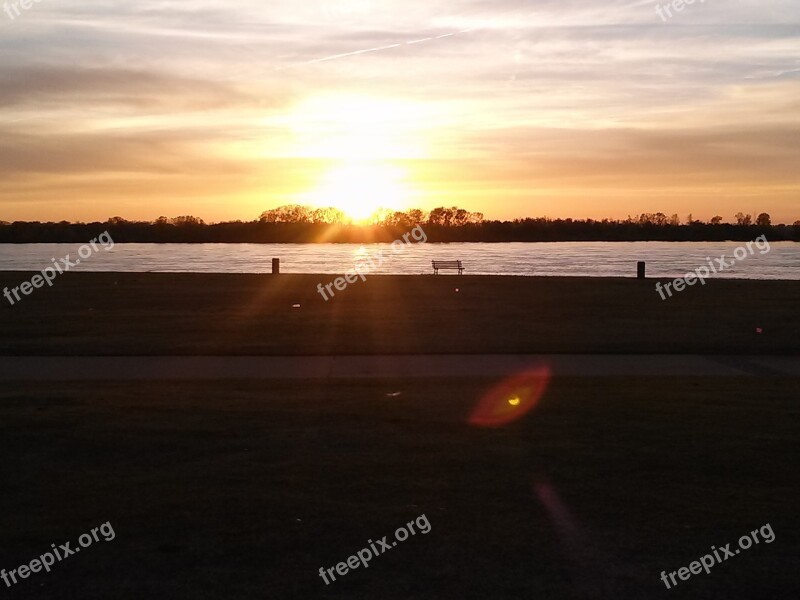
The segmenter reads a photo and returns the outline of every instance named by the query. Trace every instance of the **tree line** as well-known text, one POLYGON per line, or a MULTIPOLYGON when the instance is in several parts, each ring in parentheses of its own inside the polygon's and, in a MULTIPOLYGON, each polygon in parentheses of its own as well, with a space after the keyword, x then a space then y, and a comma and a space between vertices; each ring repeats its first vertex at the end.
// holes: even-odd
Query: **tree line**
MULTIPOLYGON (((470 224, 476 224, 484 222, 484 213, 473 212, 457 207, 439 207, 428 212, 418 209, 412 209, 405 211, 398 211, 387 209, 381 209, 375 212, 369 220, 369 224, 387 227, 413 227, 417 225, 440 225, 446 227, 457 227, 470 224)), ((308 223, 338 225, 345 225, 350 224, 350 220, 345 213, 338 209, 330 207, 326 208, 312 208, 300 205, 286 205, 263 212, 258 219, 260 223, 308 223)))
POLYGON ((456 207, 439 207, 429 211, 414 209, 403 211, 383 210, 378 212, 368 224, 354 225, 341 210, 333 208, 315 208, 298 205, 287 205, 264 211, 257 220, 208 223, 196 216, 160 217, 154 221, 132 221, 115 216, 104 222, 0 222, 0 243, 82 243, 107 230, 117 243, 305 243, 325 242, 346 243, 390 242, 417 225, 423 226, 430 242, 539 242, 562 241, 746 241, 765 234, 771 241, 800 241, 800 219, 791 225, 773 224, 769 213, 753 215, 735 214, 731 223, 717 215, 705 223, 688 215, 685 219, 662 213, 645 213, 625 219, 553 219, 545 217, 515 219, 510 221, 486 220, 483 214, 456 207))

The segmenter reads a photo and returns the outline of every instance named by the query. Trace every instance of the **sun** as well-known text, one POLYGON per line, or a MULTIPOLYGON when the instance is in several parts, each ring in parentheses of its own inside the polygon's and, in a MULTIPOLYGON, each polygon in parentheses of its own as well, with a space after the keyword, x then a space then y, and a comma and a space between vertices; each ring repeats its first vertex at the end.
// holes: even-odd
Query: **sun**
POLYGON ((353 222, 364 223, 380 209, 405 210, 416 200, 410 164, 427 156, 428 132, 433 118, 431 110, 424 103, 356 94, 324 94, 311 97, 297 104, 284 120, 274 124, 290 132, 289 157, 309 160, 316 172, 306 177, 300 197, 302 203, 317 207, 333 207, 343 211, 353 222))
POLYGON ((333 207, 342 211, 355 222, 363 223, 381 209, 401 210, 407 207, 410 193, 406 183, 406 174, 403 169, 393 165, 366 161, 350 161, 334 167, 324 174, 318 186, 307 197, 310 204, 320 207, 333 207))

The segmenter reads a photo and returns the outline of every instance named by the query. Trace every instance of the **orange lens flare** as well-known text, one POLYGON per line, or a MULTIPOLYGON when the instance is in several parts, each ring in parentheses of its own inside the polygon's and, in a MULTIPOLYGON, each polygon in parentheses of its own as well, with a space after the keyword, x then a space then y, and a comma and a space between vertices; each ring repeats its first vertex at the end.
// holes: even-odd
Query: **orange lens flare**
POLYGON ((501 427, 519 419, 535 407, 543 394, 550 380, 550 369, 546 366, 526 371, 502 382, 489 391, 479 402, 469 418, 469 423, 475 426, 484 427, 501 427))

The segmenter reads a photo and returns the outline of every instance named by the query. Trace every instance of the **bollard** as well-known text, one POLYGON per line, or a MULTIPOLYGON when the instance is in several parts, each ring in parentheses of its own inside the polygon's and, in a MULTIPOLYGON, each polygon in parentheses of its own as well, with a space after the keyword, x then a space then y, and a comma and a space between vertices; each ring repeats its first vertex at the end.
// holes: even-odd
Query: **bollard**
POLYGON ((637 273, 638 279, 645 279, 646 275, 646 263, 643 261, 639 261, 637 265, 637 273))
POLYGON ((272 261, 272 274, 279 274, 280 272, 280 259, 278 258, 273 258, 272 261))

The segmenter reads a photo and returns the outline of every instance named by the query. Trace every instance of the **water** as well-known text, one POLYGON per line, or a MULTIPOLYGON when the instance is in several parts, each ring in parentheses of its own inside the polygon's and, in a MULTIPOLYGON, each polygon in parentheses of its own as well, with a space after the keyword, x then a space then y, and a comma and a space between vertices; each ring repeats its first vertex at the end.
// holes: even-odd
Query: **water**
MULTIPOLYGON (((106 252, 102 246, 73 270, 79 271, 261 273, 270 272, 272 257, 281 258, 281 271, 287 273, 321 273, 340 274, 353 269, 359 257, 371 256, 376 264, 378 252, 383 252, 383 264, 369 270, 373 273, 400 274, 432 274, 431 260, 462 260, 468 274, 498 274, 528 276, 554 276, 629 277, 635 275, 637 261, 646 260, 648 276, 677 277, 708 264, 707 257, 718 258, 724 254, 729 263, 736 249, 744 244, 738 242, 716 243, 654 242, 616 243, 606 242, 565 242, 561 243, 465 243, 404 245, 402 252, 394 253, 389 244, 118 244, 106 252)), ((720 273, 718 277, 753 279, 785 279, 800 280, 800 245, 792 242, 771 243, 766 253, 753 246, 753 253, 720 273)), ((18 245, 0 245, 0 271, 36 271, 51 265, 51 258, 60 259, 68 254, 74 262, 80 244, 22 244, 18 245)))

